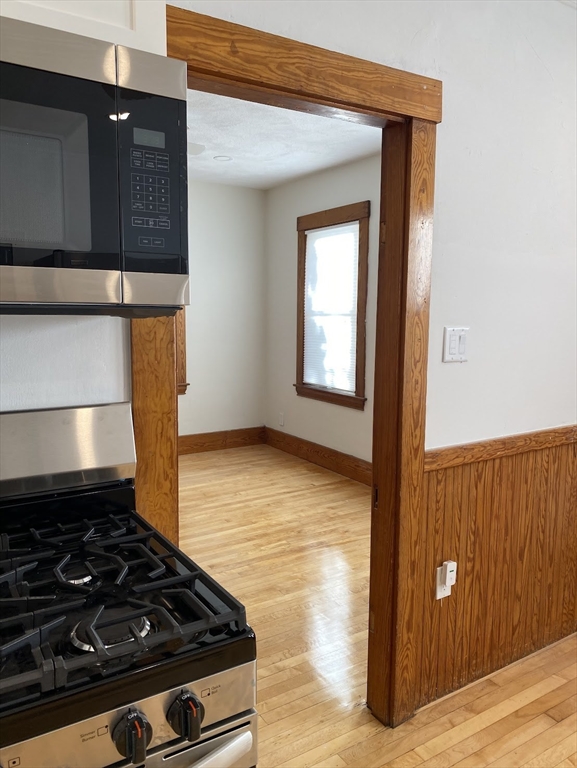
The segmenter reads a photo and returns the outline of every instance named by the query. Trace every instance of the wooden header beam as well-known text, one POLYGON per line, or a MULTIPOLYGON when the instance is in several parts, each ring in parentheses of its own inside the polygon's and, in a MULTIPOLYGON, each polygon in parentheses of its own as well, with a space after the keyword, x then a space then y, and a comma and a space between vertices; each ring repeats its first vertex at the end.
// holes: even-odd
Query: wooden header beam
POLYGON ((294 109, 296 100, 330 106, 335 117, 340 104, 346 113, 367 113, 373 117, 381 115, 383 119, 415 117, 437 123, 441 121, 442 85, 440 81, 299 42, 168 5, 167 10, 167 56, 188 61, 189 87, 212 92, 222 92, 223 80, 228 81, 229 88, 237 86, 240 98, 247 98, 247 88, 261 94, 261 101, 267 91, 274 104, 292 95, 294 109), (267 55, 273 49, 274 56, 267 55))

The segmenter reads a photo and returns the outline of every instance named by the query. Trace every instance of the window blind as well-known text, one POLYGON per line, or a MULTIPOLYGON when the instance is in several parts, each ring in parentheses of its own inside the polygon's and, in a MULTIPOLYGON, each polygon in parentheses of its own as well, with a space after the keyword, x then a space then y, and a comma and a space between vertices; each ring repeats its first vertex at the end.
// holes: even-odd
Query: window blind
POLYGON ((357 305, 359 229, 359 222, 345 224, 306 231, 304 346, 304 383, 355 393, 356 367, 357 305))

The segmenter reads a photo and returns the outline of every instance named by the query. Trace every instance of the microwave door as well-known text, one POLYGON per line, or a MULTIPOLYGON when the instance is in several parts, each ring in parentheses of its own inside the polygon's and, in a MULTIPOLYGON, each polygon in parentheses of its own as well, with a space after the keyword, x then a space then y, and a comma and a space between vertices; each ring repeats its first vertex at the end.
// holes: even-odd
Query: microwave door
POLYGON ((7 303, 99 304, 120 302, 120 239, 118 215, 116 93, 114 86, 10 64, 2 63, 0 78, 0 301, 7 303))

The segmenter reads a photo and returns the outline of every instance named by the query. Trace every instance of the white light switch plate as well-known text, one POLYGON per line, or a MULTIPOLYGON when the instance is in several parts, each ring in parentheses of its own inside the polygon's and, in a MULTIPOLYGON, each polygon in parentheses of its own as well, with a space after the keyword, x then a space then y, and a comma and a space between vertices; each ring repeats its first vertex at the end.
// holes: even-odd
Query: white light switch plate
POLYGON ((443 362, 463 362, 467 360, 467 336, 470 329, 466 327, 444 327, 443 362))

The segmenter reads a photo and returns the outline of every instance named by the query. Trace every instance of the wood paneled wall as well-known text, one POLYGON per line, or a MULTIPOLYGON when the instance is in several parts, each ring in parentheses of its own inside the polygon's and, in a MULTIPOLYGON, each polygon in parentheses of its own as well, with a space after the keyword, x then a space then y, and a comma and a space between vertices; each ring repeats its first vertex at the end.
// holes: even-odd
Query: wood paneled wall
MULTIPOLYGON (((430 471, 426 471, 423 499, 423 522, 426 544, 423 554, 425 582, 415 585, 422 600, 419 610, 423 629, 422 660, 412 681, 416 697, 415 706, 420 706, 567 635, 577 629, 577 443, 558 441, 562 444, 533 449, 521 448, 519 452, 490 459, 479 458, 474 446, 467 464, 465 446, 461 446, 461 462, 454 467, 449 448, 447 467, 442 467, 442 451, 428 461, 430 471), (439 601, 435 600, 435 568, 448 558, 458 562, 457 582, 450 597, 439 601)), ((571 440, 570 428, 565 428, 565 439, 571 440)))

